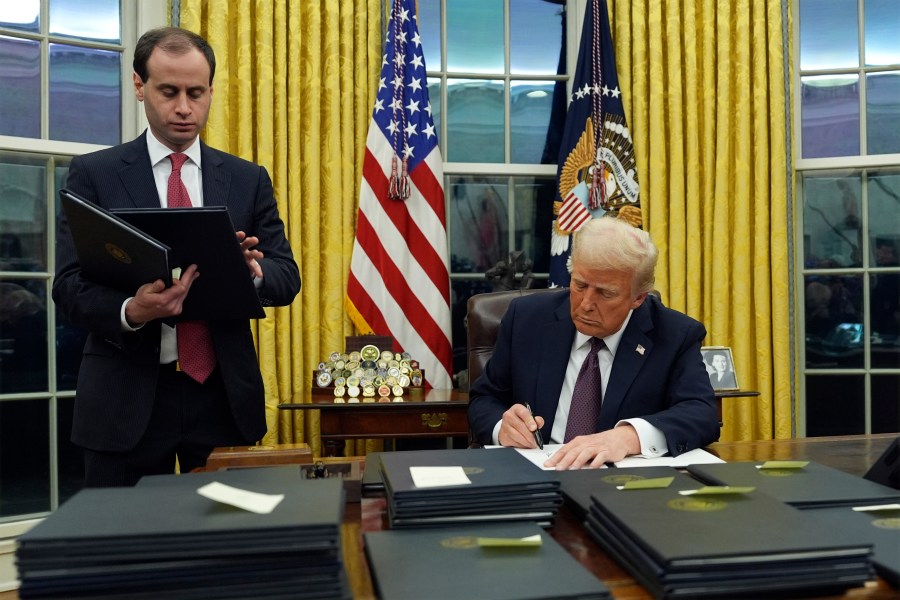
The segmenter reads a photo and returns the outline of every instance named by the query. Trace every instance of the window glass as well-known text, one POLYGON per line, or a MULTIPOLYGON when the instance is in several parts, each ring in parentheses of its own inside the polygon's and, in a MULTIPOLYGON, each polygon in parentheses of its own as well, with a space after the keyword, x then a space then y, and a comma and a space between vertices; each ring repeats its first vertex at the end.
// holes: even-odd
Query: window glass
POLYGON ((865 397, 864 377, 860 375, 806 375, 807 418, 806 433, 809 437, 840 435, 865 434, 865 407, 864 402, 848 401, 848 399, 861 399, 865 397))
POLYGON ((900 9, 896 0, 864 0, 865 28, 865 65, 870 66, 880 66, 900 63, 900 18, 900 9))
POLYGON ((447 3, 446 9, 447 19, 447 71, 454 72, 489 74, 504 74, 504 47, 503 0, 454 0, 447 3))
MULTIPOLYGON (((876 154, 900 153, 900 70, 891 72, 873 73, 866 74, 867 154, 876 154)), ((897 6, 898 14, 900 14, 900 5, 897 6)))
POLYGON ((510 142, 511 152, 510 163, 521 163, 540 164, 547 138, 552 106, 554 81, 512 81, 510 95, 510 142))
POLYGON ((36 33, 40 31, 40 0, 11 0, 0 3, 0 27, 22 30, 27 32, 36 33))
POLYGON ((859 135, 859 77, 855 75, 824 75, 801 77, 802 153, 804 158, 813 158, 837 156, 854 156, 860 154, 859 135))
POLYGON ((865 334, 863 322, 863 301, 862 275, 807 275, 804 280, 806 347, 806 367, 811 368, 862 368, 864 364, 864 352, 865 334))
MULTIPOLYGON (((872 375, 871 380, 872 402, 871 430, 872 434, 883 433, 895 433, 900 431, 900 403, 898 399, 900 395, 900 377, 893 375, 872 375)), ((898 365, 895 359, 892 364, 895 369, 898 365)))
POLYGON ((46 512, 50 510, 49 400, 2 400, 0 404, 0 488, 3 492, 0 496, 0 518, 5 517, 46 512))
POLYGON ((0 282, 0 393, 13 393, 47 391, 49 383, 48 376, 47 304, 46 281, 39 279, 14 279, 2 278, 0 282))
POLYGON ((805 71, 822 69, 851 68, 859 66, 858 29, 857 3, 853 1, 813 0, 800 0, 799 8, 800 12, 799 24, 800 28, 800 68, 805 71))
MULTIPOLYGON (((549 268, 550 249, 549 244, 552 219, 552 205, 554 197, 555 177, 515 177, 513 181, 515 197, 515 213, 514 250, 522 250, 524 259, 532 261, 532 271, 546 273, 549 268)), ((542 283, 534 287, 545 287, 542 283)))
POLYGON ((426 69, 430 71, 438 71, 442 69, 440 49, 441 45, 440 0, 417 0, 418 12, 417 23, 422 45, 426 69))
POLYGON ((471 80, 449 79, 447 94, 447 155, 445 159, 449 162, 469 162, 498 163, 504 161, 504 83, 499 80, 471 80))
POLYGON ((433 78, 429 77, 427 80, 429 98, 429 102, 432 110, 431 115, 434 123, 435 131, 438 136, 438 142, 442 149, 442 156, 446 161, 446 149, 441 134, 442 107, 441 82, 441 78, 433 78))
POLYGON ((47 250, 48 246, 46 204, 47 200, 45 159, 34 159, 8 154, 0 156, 0 271, 27 272, 41 272, 47 270, 47 250))
POLYGON ((533 74, 542 75, 558 73, 562 43, 562 21, 564 14, 561 4, 548 2, 544 0, 518 0, 511 3, 510 18, 510 71, 514 74, 533 74))
POLYGON ((450 176, 448 180, 449 195, 451 271, 458 273, 483 273, 500 261, 506 259, 508 251, 508 184, 506 178, 478 176, 450 176))
POLYGON ((100 42, 117 43, 121 40, 120 26, 119 0, 80 0, 76 2, 69 0, 49 0, 49 22, 51 34, 83 39, 100 42))
POLYGON ((36 41, 18 39, 0 36, 0 135, 39 138, 41 134, 41 123, 40 119, 41 95, 40 43, 36 41))
POLYGON ((120 63, 121 55, 117 52, 50 43, 50 139, 109 145, 115 145, 121 141, 121 78, 120 63))
POLYGON ((836 177, 830 176, 804 177, 803 182, 803 225, 804 255, 807 268, 841 268, 862 266, 862 236, 860 192, 861 184, 858 176, 836 177))

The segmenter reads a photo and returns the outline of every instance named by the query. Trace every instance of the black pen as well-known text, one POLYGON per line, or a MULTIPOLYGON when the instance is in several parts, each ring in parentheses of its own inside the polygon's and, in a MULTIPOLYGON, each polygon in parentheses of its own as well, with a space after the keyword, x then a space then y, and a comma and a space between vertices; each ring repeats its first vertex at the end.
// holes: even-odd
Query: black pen
MULTIPOLYGON (((534 437, 536 442, 539 449, 543 449, 544 445, 541 433, 540 428, 536 428, 534 432, 534 437)), ((533 419, 533 413, 531 410, 530 404, 526 402, 524 405, 529 411, 532 415, 533 419)))

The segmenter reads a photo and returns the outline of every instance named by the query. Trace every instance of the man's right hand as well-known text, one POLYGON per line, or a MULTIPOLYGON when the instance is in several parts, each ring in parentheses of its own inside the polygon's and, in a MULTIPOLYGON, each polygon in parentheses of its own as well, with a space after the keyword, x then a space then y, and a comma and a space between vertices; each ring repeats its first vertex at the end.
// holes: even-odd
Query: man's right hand
POLYGON ((125 305, 125 316, 129 324, 134 328, 155 319, 181 315, 183 303, 193 283, 199 275, 196 265, 191 265, 177 279, 173 279, 172 285, 166 288, 162 280, 158 280, 140 287, 132 299, 125 305))
POLYGON ((532 416, 531 412, 525 405, 517 403, 503 413, 497 441, 503 446, 522 448, 536 448, 537 444, 533 433, 544 425, 544 417, 532 416))

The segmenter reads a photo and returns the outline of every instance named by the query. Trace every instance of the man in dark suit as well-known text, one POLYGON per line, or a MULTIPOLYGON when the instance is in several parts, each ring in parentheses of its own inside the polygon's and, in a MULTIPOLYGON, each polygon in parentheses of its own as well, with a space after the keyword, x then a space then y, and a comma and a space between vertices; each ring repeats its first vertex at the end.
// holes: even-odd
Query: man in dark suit
POLYGON ((542 440, 565 444, 544 465, 561 469, 601 466, 635 454, 648 456, 677 455, 716 441, 719 431, 715 400, 699 348, 706 332, 701 323, 664 306, 651 294, 658 251, 646 233, 616 218, 594 218, 576 234, 571 263, 571 288, 514 299, 502 321, 494 351, 481 376, 470 388, 469 423, 476 442, 524 448, 536 447, 534 431, 540 427, 542 440), (584 392, 583 379, 595 379, 593 391, 584 392))
MULTIPOLYGON (((180 314, 192 284, 200 274, 192 264, 167 288, 162 280, 149 282, 129 294, 93 283, 81 274, 67 220, 59 221, 56 274, 52 295, 59 309, 74 323, 89 330, 77 383, 72 440, 84 449, 87 486, 133 485, 142 475, 174 472, 176 456, 182 473, 204 465, 210 450, 218 446, 251 444, 266 433, 264 390, 248 319, 193 322, 171 327, 164 322, 180 314)), ((215 67, 214 51, 202 37, 179 28, 161 28, 144 33, 135 48, 133 83, 137 99, 143 103, 150 128, 135 141, 73 159, 66 186, 104 208, 166 207, 176 200, 192 206, 225 205, 228 209, 252 279, 264 306, 289 305, 301 287, 299 273, 277 209, 270 178, 264 168, 207 146, 199 138, 210 108, 215 67)))

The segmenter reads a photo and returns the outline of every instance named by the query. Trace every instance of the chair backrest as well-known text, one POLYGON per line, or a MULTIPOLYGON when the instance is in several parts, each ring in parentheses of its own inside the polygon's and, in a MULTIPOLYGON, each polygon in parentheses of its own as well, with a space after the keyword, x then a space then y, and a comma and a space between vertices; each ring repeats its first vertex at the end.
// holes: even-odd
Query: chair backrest
POLYGON ((492 292, 474 295, 468 299, 466 324, 467 328, 467 343, 468 381, 471 386, 480 375, 493 352, 498 332, 500 321, 505 313, 511 300, 522 296, 540 292, 553 291, 542 288, 492 292))

